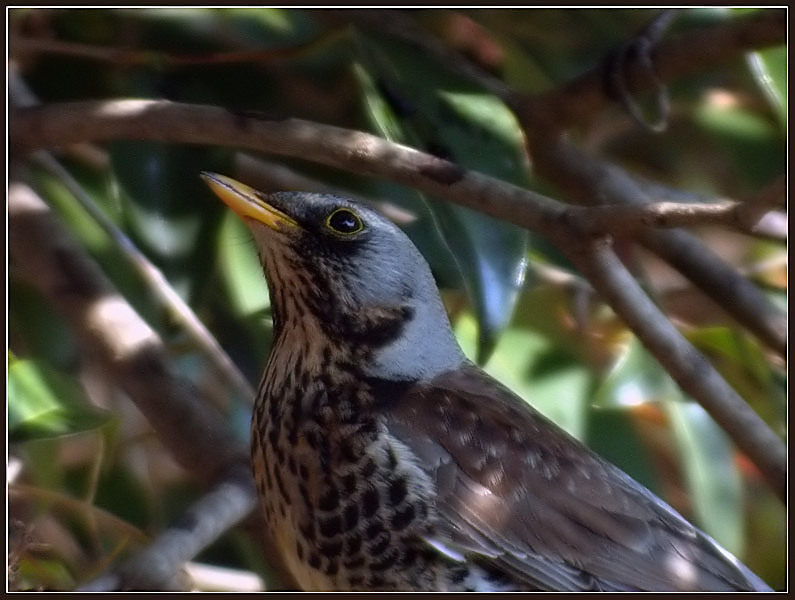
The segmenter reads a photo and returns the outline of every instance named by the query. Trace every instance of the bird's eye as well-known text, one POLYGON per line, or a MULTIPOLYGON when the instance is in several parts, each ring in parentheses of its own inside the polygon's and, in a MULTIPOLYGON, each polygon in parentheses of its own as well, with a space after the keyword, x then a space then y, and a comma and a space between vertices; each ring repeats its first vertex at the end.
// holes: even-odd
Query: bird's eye
POLYGON ((338 234, 346 235, 350 235, 360 232, 364 227, 361 218, 355 213, 349 209, 345 208, 338 208, 327 217, 326 221, 326 225, 333 231, 338 234))

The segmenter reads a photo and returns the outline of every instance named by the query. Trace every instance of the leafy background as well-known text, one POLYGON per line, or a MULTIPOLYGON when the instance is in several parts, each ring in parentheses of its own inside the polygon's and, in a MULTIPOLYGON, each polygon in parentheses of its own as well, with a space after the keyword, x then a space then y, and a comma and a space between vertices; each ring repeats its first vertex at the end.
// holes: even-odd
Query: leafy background
MULTIPOLYGON (((458 336, 466 352, 556 422, 647 485, 726 546, 776 588, 786 587, 785 509, 706 413, 686 397, 558 252, 539 235, 384 181, 356 177, 292 159, 279 162, 318 182, 386 204, 428 259, 440 284, 458 336)), ((500 101, 411 45, 372 32, 345 13, 307 10, 182 8, 176 9, 11 9, 8 14, 10 60, 39 102, 126 97, 162 98, 294 116, 367 131, 554 196, 555 189, 534 174, 516 119, 500 101)), ((166 454, 144 419, 98 371, 60 317, 10 266, 8 284, 9 588, 14 589, 71 589, 128 555, 178 516, 201 490, 166 454)), ((238 174, 245 159, 231 146, 217 149, 132 141, 62 149, 56 157, 103 216, 78 203, 63 175, 35 160, 29 166, 29 179, 131 304, 164 339, 180 372, 214 396, 240 439, 247 439, 250 400, 229 391, 142 277, 123 244, 101 224, 107 218, 165 274, 168 284, 190 305, 253 384, 257 382, 271 339, 267 291, 246 229, 215 200, 198 179, 199 170, 238 174)), ((646 132, 615 107, 576 133, 580 146, 629 170, 701 198, 750 196, 786 169, 786 48, 779 46, 671 84, 671 126, 660 136, 646 132)), ((413 10, 409 16, 421 27, 521 91, 541 92, 590 69, 649 22, 655 10, 413 10)), ((624 257, 667 313, 768 422, 783 433, 786 427, 786 374, 784 365, 672 273, 636 249, 624 257)), ((786 303, 786 243, 703 228, 698 234, 726 260, 749 273, 775 302, 786 303)), ((270 577, 247 533, 234 529, 197 558, 197 562, 270 577)), ((673 24, 675 32, 734 18, 738 11, 716 8, 684 11, 673 24)), ((219 574, 199 589, 227 587, 219 574)))

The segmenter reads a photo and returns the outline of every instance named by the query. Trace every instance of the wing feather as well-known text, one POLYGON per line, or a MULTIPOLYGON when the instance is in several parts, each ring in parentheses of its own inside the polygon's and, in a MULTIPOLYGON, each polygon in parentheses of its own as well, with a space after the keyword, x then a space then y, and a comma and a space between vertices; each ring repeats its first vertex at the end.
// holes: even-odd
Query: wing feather
POLYGON ((414 451, 437 485, 437 511, 440 518, 435 543, 482 557, 530 589, 685 590, 767 589, 763 582, 707 536, 693 527, 669 506, 616 467, 598 457, 472 364, 449 374, 443 374, 426 384, 419 384, 389 409, 387 424, 414 451))

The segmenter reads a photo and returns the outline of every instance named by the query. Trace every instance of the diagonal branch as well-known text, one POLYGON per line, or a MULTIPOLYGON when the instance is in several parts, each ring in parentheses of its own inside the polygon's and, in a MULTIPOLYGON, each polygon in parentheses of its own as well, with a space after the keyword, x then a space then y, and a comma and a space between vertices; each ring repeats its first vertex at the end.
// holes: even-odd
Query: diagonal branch
POLYGON ((162 340, 115 289, 77 243, 60 225, 49 208, 29 186, 13 180, 8 192, 9 256, 14 265, 66 319, 86 349, 100 361, 109 377, 113 378, 147 418, 164 444, 181 465, 204 483, 211 483, 235 466, 248 465, 247 448, 225 427, 223 418, 191 383, 173 374, 162 340))
POLYGON ((185 585, 179 578, 180 568, 225 532, 233 527, 250 513, 257 500, 257 493, 248 469, 241 466, 226 476, 187 510, 179 521, 158 534, 157 538, 143 551, 121 566, 101 575, 94 580, 79 587, 82 592, 117 590, 185 590, 185 585))
MULTIPOLYGON (((704 293, 718 304, 751 332, 780 355, 787 356, 786 314, 776 308, 758 288, 719 258, 699 240, 687 232, 678 230, 662 231, 646 229, 639 233, 638 238, 641 243, 677 269, 704 293)), ((545 176, 569 192, 576 202, 589 206, 597 206, 602 203, 619 204, 627 207, 629 214, 635 213, 642 216, 647 209, 647 193, 636 180, 617 167, 595 159, 557 136, 545 140, 546 151, 536 156, 536 166, 545 176)), ((748 224, 749 215, 755 211, 738 207, 735 218, 740 222, 748 224)))
POLYGON ((756 457, 755 461, 781 499, 786 499, 787 463, 786 448, 778 437, 696 349, 692 346, 643 291, 612 250, 603 240, 583 243, 573 251, 569 248, 567 254, 594 287, 663 366, 685 392, 694 397, 749 457, 756 457))

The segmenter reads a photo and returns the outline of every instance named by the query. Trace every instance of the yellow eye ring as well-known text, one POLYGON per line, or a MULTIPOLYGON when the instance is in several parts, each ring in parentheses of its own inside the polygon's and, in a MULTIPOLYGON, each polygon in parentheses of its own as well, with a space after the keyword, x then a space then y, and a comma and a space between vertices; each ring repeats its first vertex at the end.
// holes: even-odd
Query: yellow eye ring
POLYGON ((354 212, 347 208, 338 208, 331 213, 326 219, 326 226, 332 231, 337 234, 344 235, 353 235, 363 230, 364 225, 360 217, 354 212))

